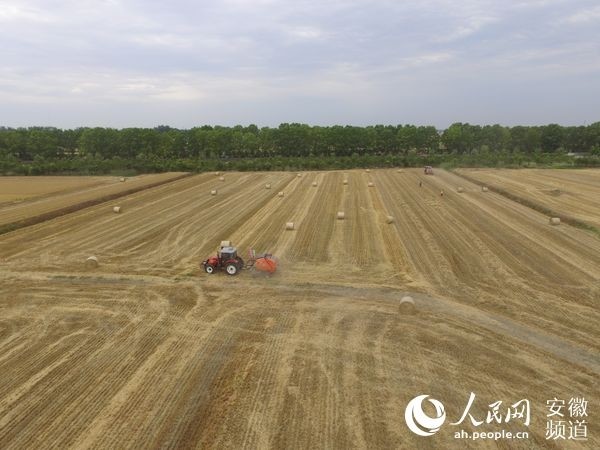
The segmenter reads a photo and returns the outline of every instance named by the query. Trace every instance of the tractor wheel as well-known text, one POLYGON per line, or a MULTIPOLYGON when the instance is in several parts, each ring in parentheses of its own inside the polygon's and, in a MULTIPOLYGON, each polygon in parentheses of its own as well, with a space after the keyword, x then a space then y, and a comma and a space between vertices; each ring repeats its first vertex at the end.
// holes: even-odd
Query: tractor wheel
POLYGON ((210 274, 214 273, 214 267, 212 265, 206 264, 204 267, 206 273, 210 274))
POLYGON ((226 266, 226 270, 229 275, 233 275, 232 276, 237 274, 239 269, 238 270, 238 266, 234 263, 230 263, 226 266))

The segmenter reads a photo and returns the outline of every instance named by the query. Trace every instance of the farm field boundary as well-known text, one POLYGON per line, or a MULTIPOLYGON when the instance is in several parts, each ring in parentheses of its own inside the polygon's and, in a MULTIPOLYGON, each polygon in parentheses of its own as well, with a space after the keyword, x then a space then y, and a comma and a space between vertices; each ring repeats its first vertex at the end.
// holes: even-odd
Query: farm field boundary
POLYGON ((537 202, 512 193, 493 184, 488 184, 466 174, 451 170, 452 173, 472 183, 482 187, 486 186, 489 190, 541 213, 551 217, 558 217, 563 222, 581 229, 593 232, 595 234, 600 238, 600 229, 586 222, 560 212, 558 212, 537 202))
POLYGON ((167 184, 191 176, 193 173, 186 173, 176 177, 137 187, 77 203, 41 214, 5 224, 0 225, 0 235, 23 228, 34 225, 59 217, 90 207, 149 189, 167 184))

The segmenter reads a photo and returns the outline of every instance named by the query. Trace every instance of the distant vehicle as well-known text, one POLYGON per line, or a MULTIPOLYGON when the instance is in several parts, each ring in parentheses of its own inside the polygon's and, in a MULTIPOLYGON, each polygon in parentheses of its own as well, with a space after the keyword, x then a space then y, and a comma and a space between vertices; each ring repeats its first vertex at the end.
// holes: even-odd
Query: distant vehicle
POLYGON ((434 174, 432 166, 425 166, 424 170, 424 174, 428 175, 432 175, 434 174))

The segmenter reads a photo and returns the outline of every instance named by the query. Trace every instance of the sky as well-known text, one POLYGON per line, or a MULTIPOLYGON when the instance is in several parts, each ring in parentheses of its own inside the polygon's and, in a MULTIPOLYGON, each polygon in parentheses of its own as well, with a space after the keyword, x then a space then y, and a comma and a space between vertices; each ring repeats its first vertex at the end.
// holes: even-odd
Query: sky
POLYGON ((320 125, 416 124, 444 128, 457 121, 475 124, 530 125, 557 123, 564 125, 582 125, 600 121, 600 2, 596 0, 289 0, 95 0, 0 0, 0 126, 55 126, 61 128, 96 126, 120 128, 167 125, 183 129, 206 124, 275 126, 286 121, 320 125))

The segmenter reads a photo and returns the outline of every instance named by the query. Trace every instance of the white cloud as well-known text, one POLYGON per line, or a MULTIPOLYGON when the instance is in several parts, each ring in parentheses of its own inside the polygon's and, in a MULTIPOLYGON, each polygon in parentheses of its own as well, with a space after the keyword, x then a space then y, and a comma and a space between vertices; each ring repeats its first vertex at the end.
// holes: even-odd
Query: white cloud
MULTIPOLYGON (((514 93, 516 76, 555 83, 557 92, 574 77, 581 84, 598 85, 599 74, 600 28, 592 26, 600 17, 600 8, 587 0, 461 0, 397 0, 294 0, 172 0, 114 0, 101 2, 90 0, 4 0, 0 9, 0 46, 4 60, 0 68, 0 97, 13 105, 54 104, 56 121, 69 114, 66 106, 116 103, 114 117, 127 123, 145 104, 144 117, 163 117, 165 110, 171 112, 173 126, 188 116, 190 105, 210 105, 216 118, 245 113, 248 122, 254 114, 310 117, 315 108, 302 111, 298 99, 310 99, 331 116, 330 122, 344 122, 344 118, 357 117, 358 111, 393 111, 396 100, 409 98, 419 105, 451 99, 451 91, 468 90, 470 81, 485 76, 495 93, 514 93), (438 89, 433 95, 432 86, 448 86, 448 93, 438 89), (350 116, 349 103, 357 108, 350 116), (254 106, 273 108, 263 112, 254 106)), ((5 106, 0 108, 0 124, 10 124, 14 116, 5 106)), ((31 106, 29 120, 35 123, 39 110, 31 106)), ((597 110, 577 110, 577 114, 597 115, 597 110)), ((93 108, 89 108, 87 122, 93 121, 93 108)), ((520 97, 525 102, 529 94, 524 91, 520 97)), ((488 114, 482 102, 481 113, 488 114)))
POLYGON ((580 10, 573 14, 568 17, 565 21, 575 24, 582 24, 586 23, 593 22, 600 20, 600 5, 595 7, 580 10))
POLYGON ((19 23, 23 24, 28 23, 48 23, 52 22, 52 16, 42 9, 25 5, 20 2, 11 2, 7 1, 0 5, 0 23, 19 23))
POLYGON ((297 27, 284 28, 284 32, 288 34, 293 38, 301 40, 310 40, 319 39, 327 35, 322 30, 316 27, 306 26, 301 26, 297 27))

